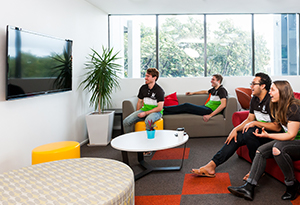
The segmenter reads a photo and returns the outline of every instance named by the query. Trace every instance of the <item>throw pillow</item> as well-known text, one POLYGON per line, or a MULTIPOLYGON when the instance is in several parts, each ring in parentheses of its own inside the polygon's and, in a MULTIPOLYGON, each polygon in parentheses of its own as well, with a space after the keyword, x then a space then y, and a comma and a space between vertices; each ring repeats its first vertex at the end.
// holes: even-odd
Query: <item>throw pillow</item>
POLYGON ((171 94, 170 94, 166 96, 165 95, 164 102, 164 106, 172 106, 180 104, 178 102, 178 101, 176 92, 175 92, 171 94))
POLYGON ((300 99, 300 93, 298 92, 294 92, 294 96, 296 99, 300 99))

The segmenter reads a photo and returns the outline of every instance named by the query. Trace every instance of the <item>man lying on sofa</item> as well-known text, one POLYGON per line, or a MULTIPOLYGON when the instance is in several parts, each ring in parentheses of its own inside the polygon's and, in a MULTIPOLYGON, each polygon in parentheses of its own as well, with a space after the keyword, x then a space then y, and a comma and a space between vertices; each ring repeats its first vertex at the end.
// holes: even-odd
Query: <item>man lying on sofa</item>
POLYGON ((186 95, 205 94, 211 94, 209 101, 204 105, 201 106, 189 103, 185 103, 178 105, 172 106, 168 106, 164 107, 164 115, 186 113, 199 115, 203 116, 203 119, 206 123, 213 116, 223 111, 223 110, 226 106, 226 101, 228 94, 226 89, 221 85, 223 78, 222 76, 218 74, 214 74, 211 80, 212 89, 208 90, 204 90, 195 92, 187 92, 186 95))
MULTIPOLYGON (((277 132, 281 131, 281 126, 275 122, 270 113, 269 103, 270 99, 269 90, 272 82, 270 78, 267 74, 261 73, 257 73, 254 78, 250 85, 252 92, 253 96, 250 103, 250 109, 248 117, 239 125, 232 130, 225 142, 223 146, 206 165, 201 167, 198 169, 192 169, 192 173, 199 175, 197 176, 215 177, 215 171, 216 167, 227 161, 234 153, 240 146, 247 145, 249 152, 249 157, 253 162, 257 148, 261 145, 272 140, 265 138, 260 138, 255 136, 253 133, 257 128, 261 133, 261 128, 263 127, 270 132, 277 132)), ((243 178, 248 179, 249 173, 243 178)))

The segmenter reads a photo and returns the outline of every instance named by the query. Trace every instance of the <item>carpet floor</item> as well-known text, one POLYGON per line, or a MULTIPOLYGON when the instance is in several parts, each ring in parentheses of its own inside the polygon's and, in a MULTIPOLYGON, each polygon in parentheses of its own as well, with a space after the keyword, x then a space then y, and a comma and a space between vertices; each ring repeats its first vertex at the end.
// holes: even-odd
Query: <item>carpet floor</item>
MULTIPOLYGON (((135 205, 184 205, 205 204, 210 205, 259 204, 265 205, 266 203, 274 205, 294 204, 292 205, 300 204, 300 197, 293 201, 282 201, 281 197, 285 191, 285 185, 279 181, 267 174, 260 179, 258 188, 256 186, 254 201, 249 201, 233 196, 227 189, 228 186, 239 186, 245 183, 241 180, 250 169, 251 164, 240 158, 235 154, 225 163, 219 166, 216 170, 216 178, 198 177, 190 173, 190 169, 199 167, 206 164, 223 145, 226 137, 211 137, 207 138, 190 138, 187 143, 187 147, 184 159, 183 168, 179 171, 159 171, 153 172, 136 181, 135 184, 135 205)), ((149 157, 145 157, 145 161, 154 166, 178 166, 181 162, 183 152, 183 146, 172 149, 160 151, 158 151, 149 157)), ((105 146, 90 147, 85 144, 81 148, 81 157, 92 157, 107 158, 122 161, 121 151, 116 150, 109 145, 105 146)), ((143 170, 138 163, 136 153, 128 153, 130 166, 136 174, 143 170)), ((120 131, 114 131, 114 137, 120 135, 120 131)))

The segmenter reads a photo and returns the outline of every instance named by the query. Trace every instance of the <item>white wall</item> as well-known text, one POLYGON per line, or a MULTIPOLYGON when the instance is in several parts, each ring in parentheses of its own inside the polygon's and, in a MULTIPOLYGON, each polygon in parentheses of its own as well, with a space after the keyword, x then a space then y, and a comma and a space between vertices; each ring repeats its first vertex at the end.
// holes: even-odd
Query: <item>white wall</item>
MULTIPOLYGON (((162 86, 164 90, 166 95, 175 92, 179 94, 183 94, 188 91, 192 91, 207 90, 211 87, 210 81, 211 77, 196 77, 194 78, 159 78, 157 83, 162 86)), ((122 101, 127 98, 134 96, 137 96, 139 87, 144 83, 144 79, 123 79, 120 81, 121 89, 116 91, 112 96, 113 100, 113 107, 118 108, 122 108, 122 101)), ((230 95, 236 96, 235 91, 234 91, 236 87, 250 87, 249 83, 252 82, 253 76, 248 76, 246 77, 224 77, 223 84, 225 88, 226 88, 230 95)), ((278 80, 283 79, 288 80, 291 84, 294 91, 300 91, 300 76, 271 76, 272 80, 278 80)))
MULTIPOLYGON (((86 141, 86 135, 85 114, 92 110, 88 105, 88 95, 77 89, 79 83, 82 78, 81 76, 84 72, 82 68, 91 47, 96 49, 100 49, 102 45, 107 45, 108 28, 107 23, 107 14, 89 4, 83 0, 53 0, 49 1, 41 0, 11 0, 7 1, 1 0, 0 5, 0 103, 0 172, 16 169, 20 167, 31 165, 31 150, 40 145, 52 142, 67 140, 74 140, 80 142, 86 141), (5 101, 5 48, 6 40, 5 31, 6 25, 11 25, 20 27, 29 30, 61 38, 73 39, 73 91, 65 93, 55 94, 19 100, 5 101)), ((207 89, 210 87, 210 77, 205 78, 160 78, 158 82, 165 90, 166 94, 176 91, 179 93, 184 93, 188 91, 207 89)), ((113 94, 113 108, 121 108, 122 99, 137 95, 138 89, 145 81, 142 79, 122 79, 120 83, 122 89, 113 94)), ((238 86, 248 87, 252 77, 225 77, 224 81, 224 85, 228 90, 230 94, 234 95, 234 88, 238 86)), ((282 77, 289 80, 296 91, 300 91, 300 84, 299 77, 282 77)), ((279 79, 277 76, 272 79, 279 79)))
POLYGON ((29 165, 31 164, 31 150, 40 145, 48 143, 66 140, 71 140, 82 142, 87 139, 87 135, 85 121, 85 114, 90 111, 87 94, 77 89, 80 81, 84 72, 83 67, 91 47, 96 49, 100 49, 102 45, 107 45, 108 34, 107 15, 100 10, 83 0, 53 0, 49 1, 41 0, 12 0, 8 1, 1 1, 0 12, 0 136, 1 140, 0 147, 0 173, 6 171, 29 165), (6 36, 6 25, 16 26, 28 30, 60 38, 73 40, 73 90, 69 92, 16 100, 10 101, 5 101, 5 76, 6 36))

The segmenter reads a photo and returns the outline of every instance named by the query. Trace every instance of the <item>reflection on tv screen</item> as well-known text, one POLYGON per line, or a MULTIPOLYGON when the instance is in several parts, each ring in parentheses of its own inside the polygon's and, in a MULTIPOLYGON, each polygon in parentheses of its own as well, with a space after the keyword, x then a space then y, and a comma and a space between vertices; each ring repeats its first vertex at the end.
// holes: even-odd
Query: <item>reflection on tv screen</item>
POLYGON ((72 89, 72 41, 60 39, 27 31, 16 27, 7 26, 7 99, 17 98, 57 92, 67 91, 72 89))

